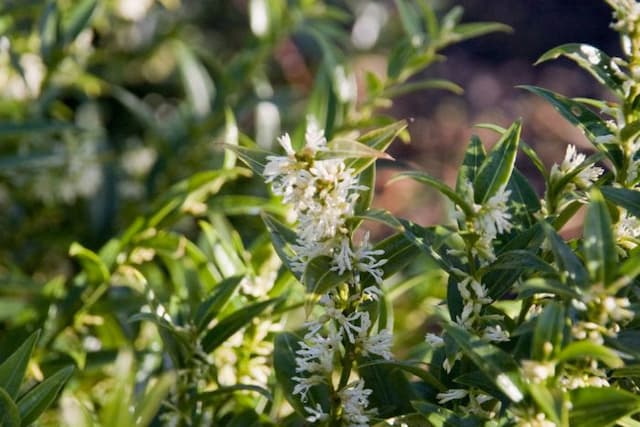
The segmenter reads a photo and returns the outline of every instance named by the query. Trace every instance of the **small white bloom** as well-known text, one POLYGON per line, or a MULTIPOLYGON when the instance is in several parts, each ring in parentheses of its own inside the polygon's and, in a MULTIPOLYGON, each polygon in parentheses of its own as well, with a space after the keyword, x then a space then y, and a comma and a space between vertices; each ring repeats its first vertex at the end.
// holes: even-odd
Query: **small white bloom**
POLYGON ((433 348, 439 348, 444 346, 444 339, 441 337, 435 334, 431 333, 427 333, 425 336, 425 341, 433 348))
POLYGON ((371 410, 367 410, 369 403, 368 398, 372 390, 364 388, 364 381, 359 379, 338 392, 342 404, 343 410, 342 421, 348 427, 365 427, 369 426, 369 416, 376 411, 371 410))
POLYGON ((446 403, 450 401, 462 399, 466 397, 470 393, 464 389, 450 389, 448 391, 436 394, 436 398, 438 399, 438 403, 442 404, 446 403))
POLYGON ((496 325, 494 326, 490 326, 486 327, 483 334, 483 338, 493 342, 505 342, 510 340, 508 332, 502 329, 501 325, 496 325))
POLYGON ((329 416, 329 414, 325 413, 323 409, 319 403, 316 403, 315 407, 311 407, 305 406, 304 409, 309 415, 305 420, 311 423, 314 423, 326 420, 329 416))
POLYGON ((394 358, 391 352, 391 348, 393 336, 391 332, 387 329, 383 329, 377 334, 369 336, 365 335, 362 339, 363 354, 366 356, 370 353, 379 355, 388 361, 394 358))

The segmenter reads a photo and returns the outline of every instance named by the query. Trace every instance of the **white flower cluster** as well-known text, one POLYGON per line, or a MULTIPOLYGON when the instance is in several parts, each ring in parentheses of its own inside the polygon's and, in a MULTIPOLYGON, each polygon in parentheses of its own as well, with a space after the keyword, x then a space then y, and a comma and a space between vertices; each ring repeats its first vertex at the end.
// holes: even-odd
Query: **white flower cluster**
MULTIPOLYGON (((359 245, 354 245, 347 224, 348 219, 354 215, 358 192, 367 188, 359 184, 354 170, 348 168, 342 159, 330 158, 319 158, 318 154, 330 153, 324 133, 311 119, 305 135, 305 147, 295 152, 288 134, 278 139, 285 152, 286 156, 269 156, 264 171, 265 182, 270 183, 274 193, 282 197, 284 202, 291 205, 297 221, 296 229, 297 239, 292 248, 295 253, 292 265, 296 272, 303 273, 309 261, 318 256, 331 257, 331 270, 344 277, 350 293, 347 297, 332 289, 320 297, 319 304, 325 313, 307 324, 308 329, 296 352, 296 373, 293 394, 298 395, 303 402, 308 401, 308 394, 313 386, 324 384, 332 388, 340 399, 341 410, 337 412, 342 425, 356 427, 369 426, 369 416, 376 411, 368 408, 368 397, 372 391, 366 388, 363 379, 335 388, 333 382, 334 372, 348 350, 363 355, 377 355, 385 359, 391 359, 392 332, 386 329, 372 333, 373 322, 368 312, 358 310, 359 303, 369 300, 377 300, 381 294, 380 286, 383 279, 384 251, 373 248, 369 240, 369 234, 365 234, 359 245), (364 287, 360 277, 364 273, 374 279, 376 285, 364 287)), ((308 422, 313 423, 325 420, 330 416, 320 404, 305 407, 308 422)))
POLYGON ((473 187, 470 182, 465 186, 466 190, 464 196, 466 200, 472 208, 474 213, 472 218, 466 218, 462 212, 458 212, 458 216, 466 220, 471 220, 471 224, 472 230, 478 234, 478 238, 473 249, 474 253, 480 256, 481 260, 488 261, 495 259, 492 243, 498 235, 510 231, 513 226, 511 222, 511 213, 509 213, 508 204, 511 191, 506 189, 504 186, 501 188, 483 204, 475 204, 473 187))
MULTIPOLYGON (((586 160, 586 156, 582 153, 578 153, 575 146, 571 144, 567 146, 567 147, 564 159, 560 165, 554 164, 552 167, 550 176, 552 181, 557 180, 562 177, 574 172, 580 168, 586 160)), ((590 164, 579 171, 572 181, 579 189, 587 189, 604 173, 604 169, 600 167, 590 164)), ((571 190, 576 187, 570 187, 569 189, 571 190)))

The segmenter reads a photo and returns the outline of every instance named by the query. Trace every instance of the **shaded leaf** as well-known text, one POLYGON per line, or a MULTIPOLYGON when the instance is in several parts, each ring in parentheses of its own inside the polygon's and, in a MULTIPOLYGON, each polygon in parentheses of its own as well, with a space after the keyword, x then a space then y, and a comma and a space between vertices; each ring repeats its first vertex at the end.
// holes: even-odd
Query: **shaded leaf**
POLYGON ((272 299, 255 303, 247 306, 231 314, 223 319, 215 326, 206 332, 202 338, 201 343, 202 349, 209 354, 235 333, 252 322, 253 318, 259 315, 270 306, 277 302, 277 299, 272 299))
POLYGON ((517 152, 521 128, 521 124, 518 120, 506 131, 484 160, 473 183, 475 203, 483 204, 500 190, 506 186, 511 176, 517 152))
POLYGON ((0 366, 0 386, 13 400, 17 397, 20 386, 23 381, 30 358, 40 335, 39 330, 32 334, 21 344, 19 348, 8 357, 0 366))
POLYGON ((601 193, 594 188, 590 194, 590 201, 587 211, 585 220, 583 236, 584 246, 584 253, 586 260, 586 265, 592 280, 609 285, 615 278, 617 267, 617 256, 610 215, 603 197, 601 193))
POLYGON ((553 59, 564 56, 574 61, 581 67, 586 70, 596 78, 599 82, 604 84, 611 89, 622 94, 622 85, 625 80, 620 69, 608 55, 600 50, 588 44, 569 43, 555 47, 546 52, 536 61, 535 65, 553 59))
POLYGON ((572 426, 589 427, 604 427, 612 425, 619 419, 632 414, 640 410, 640 397, 626 391, 609 387, 602 388, 590 387, 573 390, 570 393, 570 399, 572 404, 572 408, 569 414, 570 423, 572 426))
POLYGON ((6 391, 0 386, 0 426, 5 427, 21 427, 21 422, 20 413, 18 408, 12 399, 6 391))
POLYGON ((26 393, 19 399, 17 403, 22 420, 22 425, 28 425, 36 420, 53 402, 59 392, 74 372, 74 366, 69 366, 58 371, 26 393))

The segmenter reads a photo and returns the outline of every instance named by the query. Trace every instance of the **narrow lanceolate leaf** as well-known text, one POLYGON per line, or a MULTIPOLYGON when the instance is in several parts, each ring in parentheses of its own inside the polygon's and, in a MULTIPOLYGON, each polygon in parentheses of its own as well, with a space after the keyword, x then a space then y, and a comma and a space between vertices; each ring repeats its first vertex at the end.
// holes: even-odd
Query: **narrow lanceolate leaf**
POLYGON ((76 38, 88 25, 92 15, 97 5, 97 0, 82 0, 75 5, 72 11, 68 22, 63 31, 63 40, 65 44, 68 44, 75 40, 76 38))
POLYGON ((401 19, 402 26, 408 38, 411 39, 416 38, 420 41, 424 36, 424 30, 419 19, 419 15, 412 4, 414 2, 408 2, 405 0, 394 0, 401 19))
POLYGON ((230 151, 236 155, 242 160, 253 173, 262 176, 264 171, 264 167, 268 161, 267 157, 274 154, 270 152, 259 148, 249 148, 222 142, 221 147, 230 151))
POLYGON ((516 157, 520 135, 521 127, 521 123, 517 121, 505 132, 497 144, 488 154, 486 158, 483 162, 473 183, 475 203, 481 204, 485 202, 494 195, 502 188, 506 186, 511 176, 516 157))
POLYGON ((97 285, 108 281, 110 277, 110 273, 108 269, 97 254, 79 244, 75 242, 70 246, 69 255, 78 259, 84 270, 90 283, 97 285))
POLYGON ((135 427, 145 427, 151 424, 171 389, 174 385, 176 381, 176 372, 165 372, 154 382, 149 385, 141 402, 136 405, 135 409, 134 418, 136 421, 135 427))
POLYGON ((573 251, 562 239, 556 232, 550 224, 546 223, 542 223, 546 238, 550 245, 560 272, 567 274, 569 279, 580 287, 585 287, 589 285, 589 276, 586 269, 580 260, 573 251))
POLYGON ((467 186, 473 183, 483 162, 486 157, 486 152, 479 136, 473 135, 465 152, 462 164, 459 170, 456 182, 456 193, 461 194, 467 186))
POLYGON ((20 414, 18 408, 13 400, 9 395, 4 389, 0 387, 0 426, 5 427, 21 427, 21 421, 20 414))
POLYGON ((203 337, 201 342, 203 350, 208 353, 214 350, 236 332, 251 323, 255 317, 259 315, 278 300, 272 299, 252 304, 235 312, 223 319, 214 327, 207 332, 203 337))
MULTIPOLYGON (((359 142, 379 152, 384 152, 400 133, 406 129, 407 123, 403 120, 385 126, 371 131, 358 138, 359 142)), ((350 160, 346 162, 347 167, 353 168, 358 173, 362 171, 377 159, 369 157, 358 159, 350 160)))
POLYGON ((603 427, 614 425, 619 419, 640 411, 640 398, 630 392, 615 388, 607 387, 600 388, 594 387, 588 387, 570 391, 570 398, 572 407, 569 413, 570 426, 591 427, 603 427))
POLYGON ((358 141, 346 138, 335 138, 327 143, 328 149, 329 150, 320 152, 317 157, 320 159, 325 159, 340 158, 344 159, 348 158, 359 159, 364 158, 381 159, 394 160, 391 156, 383 151, 378 150, 371 147, 358 141))
POLYGON ((592 143, 601 151, 618 167, 622 166, 623 158, 623 154, 618 144, 613 144, 603 143, 598 139, 601 137, 607 137, 612 134, 602 119, 596 114, 581 103, 556 93, 539 87, 523 85, 519 87, 527 90, 543 98, 547 101, 568 121, 579 128, 592 143))
POLYGON ((410 178, 414 180, 428 185, 436 189, 456 205, 460 207, 467 216, 473 215, 473 209, 462 196, 444 183, 437 179, 425 173, 417 171, 410 171, 408 172, 404 172, 392 178, 389 183, 405 178, 410 178))
POLYGON ((444 327, 447 333, 456 343, 463 352, 486 376, 492 380, 497 388, 502 392, 512 401, 516 403, 522 400, 524 396, 517 363, 509 354, 477 337, 472 335, 466 330, 455 324, 445 324, 444 327))
POLYGON ((329 407, 329 392, 328 387, 324 384, 320 384, 312 387, 307 394, 307 401, 303 403, 300 398, 300 394, 293 394, 296 383, 293 378, 301 375, 296 370, 296 353, 300 348, 299 344, 300 338, 291 333, 283 333, 276 336, 274 343, 273 361, 276 379, 283 391, 286 399, 298 413, 306 417, 308 415, 304 409, 305 406, 314 407, 319 403, 326 411, 329 407))
POLYGON ((278 255, 287 268, 295 275, 298 280, 300 280, 302 275, 293 269, 289 245, 295 244, 297 237, 295 232, 270 215, 263 214, 262 217, 268 230, 275 250, 278 255))
POLYGON ((235 276, 226 279, 216 285, 212 295, 199 305, 195 315, 194 321, 199 331, 203 330, 217 315, 222 309, 233 294, 242 280, 243 276, 235 276))
POLYGON ((558 46, 548 51, 541 56, 536 63, 536 65, 543 62, 563 56, 575 61, 578 65, 590 73, 601 83, 622 95, 622 85, 624 81, 624 75, 617 65, 607 54, 596 48, 587 44, 570 43, 558 46))
POLYGON ((542 361, 547 360, 553 356, 553 354, 558 352, 562 345, 564 336, 565 320, 565 311, 563 306, 559 303, 554 301, 547 304, 544 308, 542 312, 537 318, 533 338, 533 344, 531 347, 531 355, 532 359, 542 361), (545 349, 549 346, 547 343, 551 344, 551 353, 545 353, 545 349))
POLYGON ((603 345, 588 341, 577 341, 570 344, 557 354, 555 360, 559 363, 571 360, 575 360, 594 359, 598 360, 610 368, 620 368, 624 366, 624 362, 615 351, 603 345))
POLYGON ((41 332, 36 331, 25 340, 18 349, 7 358, 0 366, 0 386, 11 398, 15 399, 17 395, 25 374, 27 366, 36 343, 41 332))
POLYGON ((69 366, 58 371, 54 374, 43 381, 20 398, 17 403, 22 420, 22 425, 28 425, 35 421, 53 402, 59 392, 70 378, 74 371, 74 366, 69 366))
POLYGON ((586 260, 587 269, 592 280, 599 283, 610 284, 614 280, 617 266, 617 253, 612 228, 611 219, 604 199, 601 192, 595 189, 590 194, 591 201, 588 207, 584 227, 584 253, 586 260))
POLYGON ((388 88, 383 92, 383 97, 392 98, 417 91, 428 89, 435 89, 446 90, 459 95, 463 93, 462 87, 448 80, 436 79, 429 79, 425 80, 395 85, 388 88))
POLYGON ((640 218, 640 191, 622 188, 618 188, 605 186, 600 189, 605 198, 611 202, 626 209, 629 213, 639 218, 640 218))

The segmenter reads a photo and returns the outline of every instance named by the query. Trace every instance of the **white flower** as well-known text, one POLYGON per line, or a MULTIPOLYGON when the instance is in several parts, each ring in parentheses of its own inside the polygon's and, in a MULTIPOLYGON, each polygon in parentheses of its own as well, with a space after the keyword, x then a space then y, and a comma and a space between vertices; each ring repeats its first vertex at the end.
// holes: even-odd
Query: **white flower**
POLYGON ((368 398, 372 391, 364 388, 364 381, 359 379, 338 392, 343 407, 342 422, 348 427, 369 427, 369 416, 375 411, 367 410, 369 403, 368 398))
POLYGON ((300 347, 296 352, 296 372, 307 372, 327 374, 332 372, 334 356, 339 347, 342 337, 341 333, 330 331, 328 336, 324 337, 319 333, 309 337, 305 336, 305 340, 299 342, 300 347))
POLYGON ((522 360, 521 363, 523 374, 525 378, 534 383, 539 383, 555 375, 555 362, 543 362, 532 360, 522 360))
MULTIPOLYGON (((567 147, 563 162, 559 165, 553 165, 551 172, 552 179, 558 179, 563 176, 574 171, 582 165, 586 159, 586 154, 578 153, 574 145, 570 144, 567 147)), ((589 165, 579 172, 574 178, 574 182, 581 188, 587 188, 600 177, 605 170, 594 165, 589 165)))
POLYGON ((435 334, 431 333, 427 333, 425 336, 425 341, 433 348, 439 348, 444 346, 444 339, 441 337, 435 334))
POLYGON ((365 288, 362 292, 364 301, 372 300, 374 301, 378 301, 379 299, 383 294, 382 290, 379 287, 375 286, 370 286, 365 288))
POLYGON ((468 395, 468 391, 464 389, 450 389, 448 391, 436 394, 436 398, 438 399, 438 403, 443 404, 450 401, 455 400, 463 399, 468 395))
POLYGON ((384 250, 380 249, 374 250, 369 241, 369 232, 367 232, 364 237, 362 242, 356 250, 354 256, 356 269, 361 272, 365 272, 371 275, 378 285, 382 285, 384 272, 381 267, 386 264, 389 260, 379 258, 384 254, 384 250))
POLYGON ((307 395, 311 387, 315 385, 321 384, 325 382, 325 378, 320 375, 315 374, 303 377, 291 377, 297 383, 294 387, 292 394, 297 395, 299 394, 302 402, 307 402, 307 395))
POLYGON ((502 187, 481 206, 474 221, 474 225, 478 233, 485 235, 487 239, 493 240, 499 234, 510 231, 512 227, 510 220, 512 215, 508 212, 507 205, 511 191, 502 187))
POLYGON ((309 415, 306 419, 307 422, 314 423, 319 422, 328 419, 329 415, 323 411, 323 409, 319 403, 316 403, 315 407, 311 407, 305 406, 304 409, 309 415))
POLYGON ((362 339, 363 355, 376 354, 382 356, 385 360, 390 360, 394 357, 391 352, 391 348, 393 336, 391 332, 387 329, 383 329, 378 334, 369 336, 365 335, 362 339))
POLYGON ((510 340, 508 332, 502 329, 500 325, 490 326, 486 327, 483 334, 483 338, 493 342, 504 342, 510 340))

